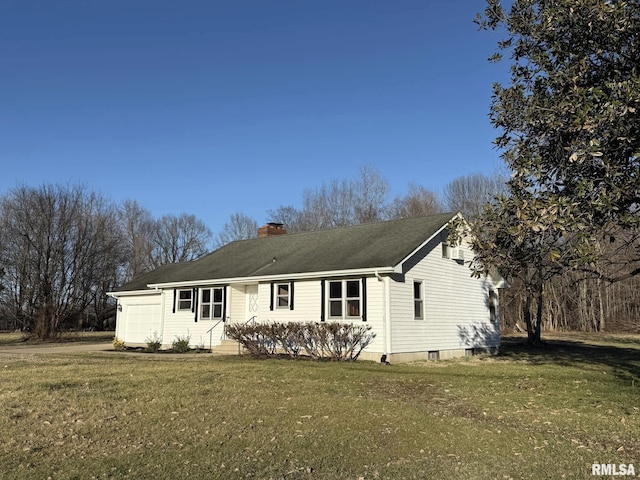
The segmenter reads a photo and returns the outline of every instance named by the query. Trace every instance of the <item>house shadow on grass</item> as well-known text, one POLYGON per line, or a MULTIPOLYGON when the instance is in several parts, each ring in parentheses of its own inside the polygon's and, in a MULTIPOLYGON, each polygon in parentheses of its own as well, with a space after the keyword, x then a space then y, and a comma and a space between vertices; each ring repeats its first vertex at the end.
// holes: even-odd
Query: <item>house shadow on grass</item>
MULTIPOLYGON (((542 344, 533 346, 527 345, 526 338, 519 336, 503 336, 498 355, 493 358, 497 360, 524 361, 533 364, 550 364, 570 366, 576 366, 585 365, 610 367, 617 378, 626 384, 640 387, 640 349, 622 345, 597 345, 589 342, 588 338, 564 339, 543 339, 542 344)), ((636 345, 638 340, 630 339, 626 344, 636 345)))

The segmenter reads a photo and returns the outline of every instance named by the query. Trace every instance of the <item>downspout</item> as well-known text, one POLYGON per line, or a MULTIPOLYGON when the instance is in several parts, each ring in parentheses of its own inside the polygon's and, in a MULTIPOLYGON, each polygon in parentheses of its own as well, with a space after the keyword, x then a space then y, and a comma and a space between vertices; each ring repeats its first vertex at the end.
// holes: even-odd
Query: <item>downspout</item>
MULTIPOLYGON (((162 290, 161 292, 160 290, 161 298, 161 312, 160 310, 161 315, 160 330, 161 330, 160 334, 160 338, 164 340, 164 325, 165 317, 166 295, 166 290, 162 290)), ((156 286, 155 290, 157 291, 158 289, 156 286)))
POLYGON ((390 326, 388 321, 389 317, 387 310, 388 282, 387 277, 382 277, 377 270, 374 273, 378 281, 383 282, 382 308, 383 322, 383 328, 382 332, 383 338, 383 357, 385 359, 380 361, 389 361, 390 341, 390 326))

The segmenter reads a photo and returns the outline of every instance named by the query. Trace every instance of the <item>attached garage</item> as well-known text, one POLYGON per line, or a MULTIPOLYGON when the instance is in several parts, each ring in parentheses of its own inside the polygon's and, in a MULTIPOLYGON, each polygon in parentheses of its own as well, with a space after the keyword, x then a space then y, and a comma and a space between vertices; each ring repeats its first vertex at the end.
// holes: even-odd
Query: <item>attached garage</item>
POLYGON ((131 299, 136 303, 129 304, 125 301, 122 302, 123 310, 121 315, 125 320, 118 330, 117 336, 122 339, 128 344, 145 344, 149 339, 162 336, 162 320, 161 295, 155 295, 152 297, 131 299))

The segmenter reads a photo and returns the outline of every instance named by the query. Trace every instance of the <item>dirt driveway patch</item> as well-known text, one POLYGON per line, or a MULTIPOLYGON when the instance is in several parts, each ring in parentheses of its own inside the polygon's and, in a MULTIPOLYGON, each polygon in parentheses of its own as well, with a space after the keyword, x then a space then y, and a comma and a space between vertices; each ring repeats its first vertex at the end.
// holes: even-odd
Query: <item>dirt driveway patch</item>
POLYGON ((85 352, 98 352, 113 351, 113 347, 111 343, 76 343, 54 344, 47 344, 37 345, 0 347, 0 356, 4 357, 9 356, 51 354, 80 353, 85 352))

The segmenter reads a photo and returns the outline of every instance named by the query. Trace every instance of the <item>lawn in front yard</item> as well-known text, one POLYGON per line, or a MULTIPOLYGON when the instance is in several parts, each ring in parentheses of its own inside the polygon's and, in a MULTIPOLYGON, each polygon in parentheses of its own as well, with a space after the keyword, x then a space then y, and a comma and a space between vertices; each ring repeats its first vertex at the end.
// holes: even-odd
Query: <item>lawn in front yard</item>
POLYGON ((521 351, 516 339, 508 339, 500 356, 408 365, 383 365, 361 361, 353 364, 193 355, 160 357, 141 354, 55 354, 0 358, 0 432, 0 467, 4 478, 224 478, 415 479, 434 478, 506 479, 511 478, 591 478, 592 463, 634 464, 640 470, 640 344, 637 337, 597 339, 581 337, 579 342, 565 337, 545 348, 521 351))

